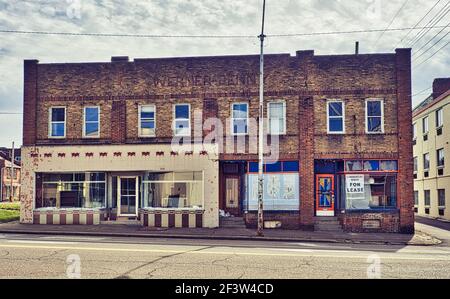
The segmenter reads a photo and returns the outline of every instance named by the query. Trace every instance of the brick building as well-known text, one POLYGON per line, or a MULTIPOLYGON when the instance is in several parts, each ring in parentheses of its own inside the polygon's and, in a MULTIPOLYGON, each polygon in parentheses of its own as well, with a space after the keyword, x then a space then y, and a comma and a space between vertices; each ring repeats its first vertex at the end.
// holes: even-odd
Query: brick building
MULTIPOLYGON (((223 223, 218 219, 244 219, 247 226, 254 227, 256 223, 257 158, 252 141, 258 110, 258 81, 259 59, 258 55, 177 58, 137 59, 129 61, 127 57, 114 57, 107 63, 42 64, 34 60, 25 61, 24 119, 22 157, 23 173, 21 223, 93 224, 137 218, 142 225, 162 227, 217 227, 223 223), (174 151, 173 136, 190 139, 174 151)), ((397 49, 395 53, 320 56, 311 51, 298 51, 293 57, 289 54, 272 54, 265 57, 265 94, 267 125, 264 214, 267 224, 284 228, 328 229, 340 226, 347 231, 414 232, 411 108, 411 78, 410 49, 397 49), (277 144, 277 156, 272 155, 277 144)))
MULTIPOLYGON (((11 163, 11 158, 10 151, 0 149, 0 201, 11 201, 11 194, 13 201, 19 201, 20 197, 20 180, 21 168, 18 159, 14 159, 11 163)), ((20 158, 20 155, 16 155, 15 154, 16 158, 20 158)))

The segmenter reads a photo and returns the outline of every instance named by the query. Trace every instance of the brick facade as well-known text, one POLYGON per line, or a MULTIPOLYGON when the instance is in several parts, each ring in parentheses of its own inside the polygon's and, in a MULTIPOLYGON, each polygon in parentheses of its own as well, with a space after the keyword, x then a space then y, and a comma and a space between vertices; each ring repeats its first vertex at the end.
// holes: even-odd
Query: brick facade
MULTIPOLYGON (((255 55, 206 57, 145 59, 107 63, 61 64, 41 64, 33 60, 25 61, 24 118, 24 146, 42 146, 46 145, 145 144, 170 143, 172 137, 173 105, 177 103, 190 103, 192 116, 196 110, 202 114, 203 121, 211 117, 217 117, 225 124, 231 113, 230 109, 232 102, 245 102, 249 104, 249 117, 257 119, 258 110, 258 87, 259 57, 255 55), (55 140, 48 138, 49 109, 53 106, 67 106, 67 138, 55 140), (152 103, 156 108, 156 137, 144 138, 138 136, 138 105, 152 103), (100 139, 82 139, 83 106, 100 105, 100 139)), ((411 125, 411 58, 409 49, 398 49, 395 54, 339 55, 318 56, 312 51, 298 51, 294 57, 288 54, 272 54, 265 57, 265 101, 282 100, 286 103, 287 134, 280 136, 280 159, 294 159, 300 162, 300 199, 299 215, 292 217, 288 215, 284 218, 290 227, 314 228, 315 196, 314 160, 319 159, 398 159, 399 168, 398 179, 398 217, 400 232, 413 232, 413 209, 411 125), (375 135, 365 134, 365 99, 379 98, 384 100, 384 133, 375 135), (327 135, 326 102, 329 98, 344 100, 346 133, 342 135, 327 135)), ((258 157, 247 148, 245 153, 222 153, 219 160, 252 161, 258 157)), ((348 229, 359 221, 342 220, 348 229)), ((205 137, 211 130, 206 128, 202 133, 205 137)), ((195 124, 191 122, 191 128, 194 133, 195 124)), ((226 139, 235 138, 227 134, 226 139)))

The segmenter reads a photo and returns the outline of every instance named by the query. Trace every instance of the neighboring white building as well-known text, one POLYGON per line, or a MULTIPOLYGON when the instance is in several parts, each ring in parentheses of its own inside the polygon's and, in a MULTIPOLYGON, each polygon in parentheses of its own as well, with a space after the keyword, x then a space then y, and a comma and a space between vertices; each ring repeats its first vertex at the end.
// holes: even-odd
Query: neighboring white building
POLYGON ((450 168, 444 157, 450 157, 450 90, 448 87, 450 84, 450 78, 447 79, 436 79, 433 85, 433 94, 416 107, 413 112, 414 158, 414 185, 415 207, 416 213, 421 216, 425 216, 450 220, 450 168))

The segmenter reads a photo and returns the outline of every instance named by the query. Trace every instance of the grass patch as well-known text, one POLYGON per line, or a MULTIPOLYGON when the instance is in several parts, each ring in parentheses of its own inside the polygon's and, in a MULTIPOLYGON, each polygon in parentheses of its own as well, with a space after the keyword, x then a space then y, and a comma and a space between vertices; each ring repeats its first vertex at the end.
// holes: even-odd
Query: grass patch
POLYGON ((18 210, 6 210, 0 209, 0 223, 13 221, 18 220, 19 220, 20 216, 20 211, 18 210))
POLYGON ((3 210, 15 210, 19 211, 20 209, 20 202, 1 202, 0 205, 0 209, 3 210))

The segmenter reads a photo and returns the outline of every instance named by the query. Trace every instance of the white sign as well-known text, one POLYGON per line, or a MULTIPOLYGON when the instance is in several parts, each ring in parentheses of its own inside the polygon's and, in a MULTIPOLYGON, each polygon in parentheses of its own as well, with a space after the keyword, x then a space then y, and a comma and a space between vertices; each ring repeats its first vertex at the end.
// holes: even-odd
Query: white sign
POLYGON ((364 191, 365 193, 364 186, 364 175, 354 174, 348 174, 350 175, 346 175, 346 193, 347 195, 351 195, 353 199, 358 198, 364 198, 364 191))

